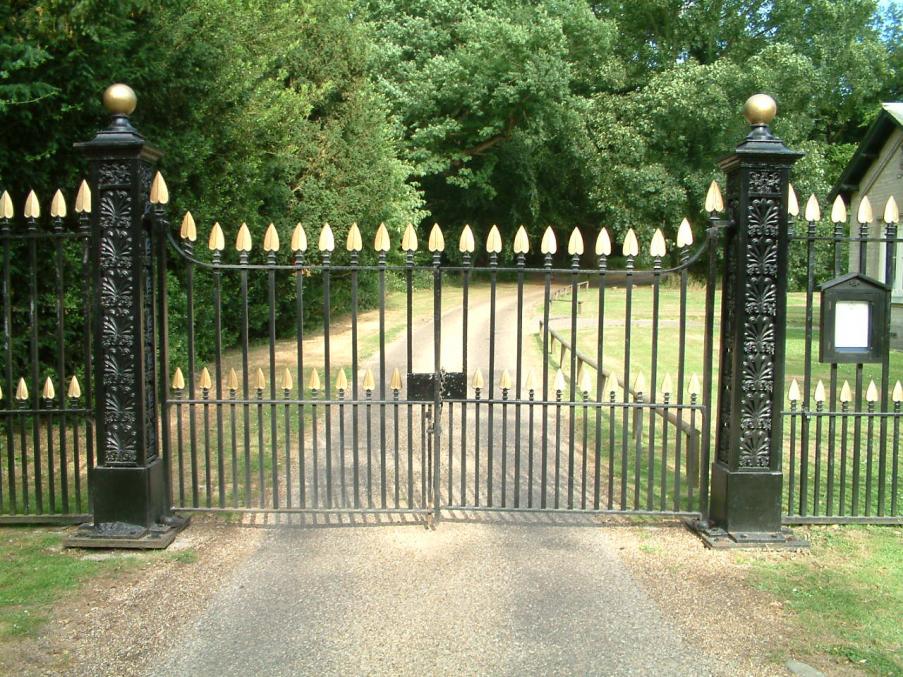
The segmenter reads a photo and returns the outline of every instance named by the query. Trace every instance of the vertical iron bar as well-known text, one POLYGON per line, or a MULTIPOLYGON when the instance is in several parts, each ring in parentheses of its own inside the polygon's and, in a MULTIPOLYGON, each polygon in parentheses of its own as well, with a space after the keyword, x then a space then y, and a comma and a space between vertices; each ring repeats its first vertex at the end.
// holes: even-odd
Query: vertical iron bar
MULTIPOLYGON (((688 489, 688 510, 693 510, 693 487, 694 483, 693 478, 689 478, 687 483, 688 489)), ((695 434, 696 426, 696 409, 694 408, 690 410, 690 426, 691 434, 695 434)), ((697 393, 691 393, 691 405, 695 407, 697 403, 697 393)), ((690 448, 689 437, 688 440, 688 455, 690 452, 690 448)), ((688 462, 688 472, 690 468, 690 464, 688 462)), ((695 469, 699 472, 699 466, 695 469)))
POLYGON ((866 459, 866 478, 865 497, 864 516, 871 516, 873 472, 873 453, 874 421, 875 403, 870 400, 867 404, 867 426, 866 459))
POLYGON ((520 508, 521 427, 523 350, 523 294, 525 257, 523 253, 518 253, 516 258, 517 272, 517 293, 516 350, 515 398, 518 402, 515 406, 515 431, 514 454, 514 508, 520 508))
MULTIPOLYGON (((48 512, 52 514, 56 512, 55 471, 54 454, 52 413, 47 410, 46 417, 47 455, 48 473, 48 512)), ((45 399, 46 407, 50 411, 53 407, 53 399, 45 399)), ((39 411, 35 416, 40 417, 39 411)))
POLYGON ((304 264, 304 251, 299 247, 295 252, 294 263, 296 268, 295 277, 296 309, 296 353, 299 400, 297 415, 299 432, 298 441, 299 467, 299 507, 306 507, 306 453, 304 405, 305 389, 303 350, 304 313, 303 292, 303 280, 305 275, 304 264))
POLYGON ((534 390, 531 386, 529 392, 528 429, 528 491, 527 496, 528 504, 528 508, 533 508, 534 462, 534 390))
POLYGON ((448 479, 448 488, 447 503, 449 506, 453 504, 453 468, 454 444, 454 403, 450 400, 448 403, 448 467, 447 471, 448 479))
POLYGON ((544 288, 543 321, 542 327, 543 335, 542 389, 542 414, 540 488, 540 508, 546 508, 547 481, 548 441, 548 420, 549 352, 550 348, 549 341, 550 297, 552 254, 546 253, 544 257, 544 288))
MULTIPOLYGON (((623 400, 626 406, 629 400, 630 385, 631 333, 634 256, 628 255, 626 261, 625 298, 625 337, 623 371, 623 380, 624 396, 623 400)), ((623 431, 622 429, 621 510, 627 509, 628 462, 628 440, 630 415, 631 409, 624 405, 622 415, 623 431)))
MULTIPOLYGON (((93 366, 92 343, 91 345, 92 323, 93 289, 92 285, 93 271, 89 264, 90 258, 91 227, 89 213, 82 211, 78 217, 79 229, 82 245, 81 257, 82 273, 84 375, 83 390, 85 406, 88 411, 85 416, 85 430, 86 470, 94 466, 94 443, 92 419, 93 396, 92 392, 93 366)), ((161 365, 160 401, 165 402, 169 394, 168 336, 166 262, 166 255, 163 235, 164 219, 157 217, 158 248, 157 259, 158 319, 161 340, 159 357, 161 365)), ((164 461, 165 467, 168 504, 172 504, 169 422, 166 417, 162 423, 164 461)), ((93 509, 89 483, 86 487, 88 494, 88 509, 93 509)))
POLYGON ((573 509, 574 471, 575 454, 576 400, 576 390, 578 377, 577 370, 577 354, 578 350, 577 335, 578 287, 577 273, 580 264, 579 255, 573 254, 571 262, 571 333, 570 337, 571 343, 569 372, 570 376, 569 385, 569 403, 568 472, 567 493, 568 509, 573 509))
POLYGON ((10 514, 17 514, 17 503, 15 477, 15 439, 14 428, 15 420, 13 395, 14 391, 12 364, 12 329, 11 314, 12 292, 10 277, 10 256, 11 242, 9 238, 10 232, 10 224, 8 218, 0 218, 0 238, 3 242, 3 261, 2 284, 3 312, 3 348, 5 355, 5 385, 10 403, 8 408, 10 412, 6 417, 7 461, 8 472, 7 477, 10 514))
MULTIPOLYGON (((400 483, 399 460, 399 442, 400 438, 399 427, 399 393, 398 389, 393 389, 393 419, 394 441, 394 505, 396 509, 400 508, 400 483)), ((355 478, 355 492, 357 487, 355 478)))
MULTIPOLYGON (((463 252, 463 263, 464 267, 462 293, 462 371, 465 376, 465 381, 468 377, 468 366, 467 362, 468 352, 468 311, 471 256, 469 252, 463 252)), ((467 406, 466 395, 462 404, 461 419, 461 430, 460 497, 461 505, 467 505, 466 485, 467 475, 467 406)))
POLYGON ((241 319, 242 377, 243 395, 242 399, 243 419, 245 505, 250 507, 252 498, 251 473, 250 405, 249 362, 249 324, 248 301, 248 255, 247 251, 241 251, 239 255, 241 268, 240 273, 241 319))
MULTIPOLYGON (((66 423, 66 410, 67 406, 66 387, 66 368, 64 330, 65 321, 64 302, 64 274, 63 241, 62 237, 58 237, 55 242, 56 266, 56 320, 57 342, 57 376, 60 387, 60 405, 61 413, 59 423, 60 479, 62 513, 69 513, 68 478, 68 469, 66 423)), ((63 231, 62 217, 55 217, 54 222, 54 231, 60 236, 63 231)), ((49 453, 53 454, 52 448, 49 453)))
POLYGON ((259 486, 258 501, 260 509, 265 507, 265 460, 266 456, 265 452, 264 439, 263 398, 263 390, 258 382, 256 391, 257 403, 257 421, 258 443, 258 478, 259 486))
POLYGON ((893 434, 892 467, 891 500, 891 509, 890 514, 895 517, 897 513, 899 479, 899 458, 900 424, 901 403, 898 401, 894 401, 893 434))
POLYGON ((797 403, 795 399, 790 402, 790 447, 788 490, 788 514, 793 514, 795 502, 795 484, 796 480, 795 475, 796 467, 796 435, 797 403))
MULTIPOLYGON (((653 509, 653 491, 655 483, 655 470, 654 466, 655 456, 655 440, 657 373, 659 326, 660 298, 661 256, 654 256, 653 261, 653 308, 651 358, 651 378, 649 388, 649 402, 651 406, 649 414, 649 438, 646 507, 649 511, 653 509)), ((663 426, 667 425, 666 418, 663 426)))
POLYGON ((276 262, 276 256, 275 251, 269 251, 267 255, 268 273, 269 355, 270 398, 271 402, 269 409, 270 417, 270 430, 271 438, 270 442, 272 467, 271 471, 273 487, 272 504, 274 509, 279 507, 278 455, 277 447, 278 443, 277 434, 277 405, 275 404, 277 395, 275 348, 276 338, 275 301, 275 271, 272 267, 276 262))
MULTIPOLYGON (((715 418, 712 402, 712 384, 713 378, 715 295, 717 267, 716 243, 719 231, 713 227, 708 229, 706 245, 708 249, 708 272, 706 286, 706 312, 703 357, 703 403, 704 407, 703 422, 701 474, 700 491, 700 510, 703 521, 707 524, 709 516, 709 489, 711 454, 711 422, 715 418)), ((663 462, 663 475, 667 472, 666 466, 663 462)), ((667 428, 667 423, 663 423, 663 430, 667 428)))
MULTIPOLYGON (((879 479, 878 492, 878 516, 885 516, 887 468, 887 429, 888 419, 885 415, 879 418, 879 462, 878 475, 879 479)), ((895 270, 895 249, 897 245, 897 227, 895 223, 885 223, 885 284, 892 289, 894 284, 895 270)), ((890 350, 885 350, 882 356, 880 393, 881 391, 880 411, 885 414, 890 412, 890 350)), ((892 310, 891 294, 886 294, 885 309, 885 317, 890 318, 892 310)))
POLYGON ((498 253, 493 252, 489 254, 490 276, 490 316, 489 345, 489 362, 487 400, 488 413, 487 418, 487 506, 492 507, 494 500, 493 482, 494 478, 494 413, 495 355, 496 307, 497 263, 498 253))
MULTIPOLYGON (((675 411, 678 415, 678 421, 682 425, 684 412, 682 406, 684 402, 686 363, 687 296, 688 272, 686 265, 689 254, 688 246, 681 249, 680 257, 683 267, 680 274, 680 297, 678 351, 678 373, 675 411)), ((674 437, 675 457, 674 488, 674 510, 680 510, 681 491, 680 487, 681 481, 680 465, 682 454, 682 435, 677 430, 674 437)), ((690 467, 689 457, 690 450, 688 442, 686 464, 688 471, 690 467)))
POLYGON ((615 401, 616 394, 614 389, 611 387, 609 394, 609 460, 608 487, 608 495, 607 506, 608 510, 612 510, 614 503, 614 495, 615 491, 614 486, 615 450, 615 422, 616 418, 615 401))
MULTIPOLYGON (((669 415, 670 393, 667 391, 663 393, 663 412, 662 439, 662 468, 660 480, 660 511, 666 510, 667 484, 668 452, 668 433, 669 427, 667 423, 669 415)), ((680 435, 679 430, 675 435, 680 435)))
POLYGON ((807 288, 806 295, 803 396, 801 426, 800 493, 800 515, 807 515, 808 484, 809 428, 810 424, 812 357, 813 325, 813 298, 815 283, 815 256, 814 251, 816 234, 816 221, 809 221, 807 232, 807 288))
POLYGON ((560 506, 560 480, 561 458, 561 413, 562 391, 556 387, 555 424, 555 476, 554 506, 557 510, 560 506))
MULTIPOLYGON (((283 388, 284 392, 284 397, 286 401, 284 405, 284 426, 285 448, 286 482, 285 481, 286 495, 286 505, 288 509, 292 508, 292 499, 291 452, 291 409, 289 401, 291 396, 291 389, 287 388, 283 388)), ((303 390, 303 384, 299 384, 301 390, 303 390)), ((343 506, 345 505, 343 499, 343 506)))
POLYGON ((175 392, 175 397, 177 449, 178 480, 179 490, 179 507, 185 507, 185 496, 184 475, 185 471, 184 462, 184 447, 182 423, 182 407, 181 403, 182 393, 181 389, 175 392))
POLYGON ((237 441, 236 408, 236 390, 231 387, 229 395, 231 446, 231 463, 233 507, 239 507, 239 491, 237 441))
MULTIPOLYGON (((331 378, 330 337, 331 283, 330 252, 323 252, 323 319, 324 341, 324 386, 323 390, 325 401, 323 405, 324 413, 324 427, 325 439, 324 446, 326 477, 326 507, 333 508, 332 493, 331 464, 331 404, 330 406, 332 383, 331 378)), ((315 488, 315 503, 318 503, 317 492, 315 488)), ((315 468, 315 481, 318 481, 317 472, 315 468)))
MULTIPOLYGON (((406 256, 405 278, 406 282, 406 356, 407 374, 411 374, 413 369, 412 362, 412 334, 413 316, 412 305, 413 283, 413 251, 407 251, 406 256)), ((407 474, 408 508, 414 508, 413 453, 414 442, 413 423, 413 407, 408 392, 407 413, 407 474)), ((465 327, 466 325, 466 304, 465 306, 465 327)), ((465 351, 466 349, 466 335, 465 337, 465 351)), ((466 298, 466 285, 465 287, 465 300, 466 298)), ((423 469, 421 465, 421 474, 423 469)))
POLYGON ((639 510, 640 505, 641 487, 641 469, 643 445, 642 427, 643 423, 642 408, 644 401, 644 394, 641 392, 635 392, 635 404, 638 405, 637 410, 637 415, 634 419, 635 430, 634 431, 635 444, 634 473, 634 481, 633 504, 634 510, 639 510))
POLYGON ((318 424, 317 401, 317 389, 311 388, 311 398, 312 420, 311 426, 312 446, 311 490, 311 507, 315 509, 319 507, 318 455, 318 424))
POLYGON ((226 502, 224 443, 224 426, 222 401, 223 397, 222 382, 223 378, 222 365, 222 304, 221 283, 222 273, 218 266, 222 253, 216 248, 213 252, 214 317, 215 384, 217 439, 217 460, 219 499, 219 507, 224 509, 226 502))
POLYGON ((587 452, 588 438, 588 404, 588 392, 583 391, 582 432, 582 473, 581 496, 581 510, 586 510, 586 498, 587 470, 588 456, 587 452))
POLYGON ((26 436, 26 432, 27 422, 25 413, 29 405, 27 400, 23 400, 20 404, 22 411, 20 415, 21 470, 22 489, 23 499, 23 512, 26 514, 30 513, 30 501, 28 481, 28 456, 26 436))
MULTIPOLYGON (((433 442, 434 452, 433 481, 434 519, 438 521, 440 514, 440 495, 441 481, 440 472, 441 450, 441 406, 442 402, 441 343, 441 296, 442 292, 441 261, 441 254, 438 250, 433 253, 434 297, 434 390, 433 413, 433 442)), ((383 487, 382 506, 385 507, 385 428, 384 405, 382 403, 382 461, 383 487)), ((385 377, 383 364, 382 400, 385 401, 385 377)))
POLYGON ((341 508, 348 507, 347 499, 345 461, 345 421, 344 417, 345 405, 345 389, 338 389, 339 407, 339 459, 340 481, 341 508))
POLYGON ((828 453, 826 486, 827 490, 826 503, 826 516, 833 515, 834 486, 835 470, 835 457, 836 417, 833 412, 836 412, 838 371, 836 363, 831 365, 830 370, 830 377, 829 398, 828 410, 832 413, 828 417, 828 444, 827 455, 828 453))
POLYGON ((853 418, 853 425, 854 429, 853 438, 853 461, 852 494, 851 498, 852 504, 852 510, 851 514, 854 516, 858 515, 859 499, 859 484, 861 473, 861 450, 863 383, 863 364, 856 364, 856 373, 855 410, 853 418))
POLYGON ((209 398, 209 391, 206 387, 202 389, 203 407, 204 433, 205 480, 206 496, 206 504, 208 508, 212 506, 212 489, 211 466, 210 443, 209 398))
MULTIPOLYGON (((79 432, 79 416, 74 416, 72 426, 73 448, 73 468, 75 495, 75 508, 76 512, 82 512, 81 474, 81 468, 79 432)), ((74 399, 71 403, 71 408, 78 408, 78 403, 74 399)), ((168 483, 172 480, 167 478, 168 483)))
POLYGON ((500 507, 505 508, 507 504, 506 500, 507 486, 506 480, 507 472, 507 419, 508 397, 508 388, 502 389, 502 428, 501 451, 501 498, 500 507))
POLYGON ((846 503, 847 454, 848 422, 848 402, 844 401, 841 404, 842 417, 841 418, 841 451, 840 484, 839 507, 838 514, 843 515, 847 514, 846 503))
MULTIPOLYGON (((603 396, 604 364, 604 326, 607 255, 601 252, 598 257, 599 276, 598 289, 597 327, 596 380, 596 402, 601 403, 603 396)), ((594 488, 593 509, 597 511, 600 507, 601 479, 601 459, 602 421, 603 407, 595 406, 595 465, 594 488)), ((608 467, 608 474, 611 475, 612 468, 608 467)))
POLYGON ((360 508, 359 465, 359 393, 358 374, 359 370, 358 339, 358 298, 359 288, 358 251, 355 249, 350 252, 351 278, 351 337, 352 363, 351 368, 352 384, 352 396, 351 413, 352 417, 351 436, 353 466, 352 473, 354 498, 353 503, 355 508, 360 508))
MULTIPOLYGON (((821 448, 822 426, 822 416, 818 415, 816 419, 815 446, 813 502, 813 515, 818 516, 820 508, 821 466, 821 448)), ((820 401, 816 403, 816 414, 822 414, 824 410, 824 404, 820 401)))
MULTIPOLYGON (((378 278, 379 290, 379 388, 380 402, 379 406, 380 418, 380 508, 385 509, 387 505, 386 432, 386 366, 385 343, 385 289, 386 267, 386 251, 380 251, 378 256, 379 274, 378 278)), ((435 322, 436 332, 439 332, 439 323, 435 322)), ((435 424, 438 428, 438 419, 435 424)), ((438 365, 438 354, 436 360, 438 365)))
POLYGON ((37 221, 33 218, 28 218, 29 246, 29 265, 30 271, 29 304, 30 348, 31 372, 33 387, 32 397, 33 401, 32 432, 34 459, 35 506, 38 514, 43 514, 43 499, 40 433, 39 418, 37 413, 40 408, 40 370, 38 350, 38 289, 37 272, 38 268, 37 253, 37 221))
MULTIPOLYGON (((192 506, 195 508, 199 507, 199 496, 196 440, 196 409, 195 400, 196 396, 195 385, 196 374, 195 355, 195 341, 194 286, 194 265, 189 258, 186 262, 187 330, 188 386, 189 442, 191 458, 192 482, 192 506)), ((193 255, 193 242, 186 238, 183 242, 183 247, 189 256, 193 255)))
POLYGON ((480 502, 480 409, 480 388, 476 388, 474 405, 475 417, 474 433, 475 439, 474 476, 474 506, 479 508, 480 502))
POLYGON ((367 471, 367 507, 373 509, 372 483, 372 469, 373 465, 372 458, 372 428, 371 407, 372 391, 367 389, 365 393, 366 401, 365 409, 366 419, 367 455, 366 459, 367 471))

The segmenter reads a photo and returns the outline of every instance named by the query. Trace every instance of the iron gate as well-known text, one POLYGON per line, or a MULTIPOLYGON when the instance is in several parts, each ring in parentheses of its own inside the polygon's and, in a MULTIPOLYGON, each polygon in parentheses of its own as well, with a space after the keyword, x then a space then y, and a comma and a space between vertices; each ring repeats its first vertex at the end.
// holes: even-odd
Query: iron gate
POLYGON ((163 454, 170 459, 174 507, 186 510, 344 511, 543 510, 699 515, 704 508, 709 446, 709 397, 712 371, 716 221, 695 249, 690 224, 684 221, 676 235, 679 265, 665 269, 666 238, 659 230, 651 242, 648 271, 636 269, 640 246, 632 230, 621 244, 625 270, 609 269, 612 241, 603 228, 594 239, 594 267, 583 267, 584 245, 580 230, 569 233, 569 268, 553 268, 558 239, 551 228, 543 236, 538 266, 527 266, 531 247, 523 227, 514 239, 512 265, 499 264, 503 244, 497 227, 489 229, 484 250, 478 254, 473 229, 465 226, 457 239, 459 262, 444 261, 444 233, 435 225, 422 259, 413 226, 403 232, 401 255, 392 254, 389 229, 377 227, 371 252, 363 252, 363 235, 355 223, 344 234, 346 260, 335 263, 335 234, 328 224, 319 231, 317 253, 309 251, 305 229, 299 224, 291 232, 290 254, 283 254, 278 229, 271 224, 264 233, 261 261, 254 263, 252 230, 242 223, 231 247, 218 223, 209 228, 206 247, 195 247, 198 234, 193 215, 187 213, 176 239, 166 224, 168 257, 183 274, 187 307, 183 318, 170 315, 167 340, 186 346, 185 370, 164 365, 171 378, 164 403, 163 454), (264 351, 250 344, 253 287, 261 287, 267 338, 264 351), (358 304, 363 277, 377 278, 375 320, 358 304), (347 319, 334 315, 335 279, 341 275, 351 292, 347 319), (706 285, 689 290, 689 267, 706 256, 711 260, 706 285), (305 305, 315 304, 321 316, 316 328, 305 325, 305 305), (292 336, 280 340, 281 313, 290 308, 292 336), (198 352, 200 322, 213 329, 214 339, 198 352), (361 336, 360 324, 375 322, 376 345, 361 336), (223 288, 236 291, 230 319, 224 311, 223 288), (698 352, 687 355, 688 325, 698 338, 698 352), (403 290, 388 297, 388 278, 401 279, 403 290), (238 336, 237 348, 225 349, 222 334, 238 336), (402 300, 405 312, 393 309, 387 326, 387 306, 402 300), (619 343, 626 348, 609 355, 605 350, 619 343), (639 321, 633 306, 648 305, 639 321), (347 321, 348 329, 338 334, 336 321, 347 321), (661 346, 679 347, 663 356, 661 346))

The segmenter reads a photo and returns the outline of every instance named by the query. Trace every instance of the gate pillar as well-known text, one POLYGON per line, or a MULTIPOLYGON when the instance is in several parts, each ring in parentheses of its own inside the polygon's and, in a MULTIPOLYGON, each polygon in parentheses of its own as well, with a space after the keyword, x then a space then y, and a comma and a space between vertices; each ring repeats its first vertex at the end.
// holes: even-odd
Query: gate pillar
POLYGON ((89 483, 93 504, 94 524, 83 527, 67 544, 82 547, 166 547, 182 522, 169 517, 164 468, 158 450, 154 316, 151 221, 147 218, 152 171, 161 153, 149 147, 127 118, 137 105, 134 92, 127 85, 116 84, 104 91, 103 103, 113 117, 108 127, 98 132, 93 140, 76 145, 89 160, 89 183, 93 193, 90 258, 93 275, 93 343, 96 392, 94 410, 97 439, 97 465, 89 471, 89 483))
POLYGON ((726 231, 724 243, 725 267, 723 277, 716 448, 716 457, 711 470, 710 524, 701 533, 710 545, 731 546, 747 544, 797 544, 790 533, 782 529, 781 513, 783 428, 782 420, 785 350, 788 249, 787 201, 790 168, 803 154, 789 150, 768 126, 776 114, 775 101, 761 93, 748 99, 743 112, 753 130, 719 166, 726 172, 728 213, 731 223, 726 231))

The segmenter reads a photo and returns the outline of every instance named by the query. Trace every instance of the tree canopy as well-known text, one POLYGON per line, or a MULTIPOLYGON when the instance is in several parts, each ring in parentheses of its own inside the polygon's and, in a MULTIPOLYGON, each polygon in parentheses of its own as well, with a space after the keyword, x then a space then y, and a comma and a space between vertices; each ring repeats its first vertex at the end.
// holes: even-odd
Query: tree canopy
POLYGON ((561 228, 609 226, 617 236, 631 226, 643 235, 662 225, 671 236, 683 215, 698 221, 706 183, 717 176, 716 164, 746 133, 740 110, 748 95, 765 90, 779 102, 775 130, 789 145, 808 153, 794 171, 800 193, 825 194, 883 101, 901 97, 901 7, 870 0, 548 0, 297 0, 233 2, 226 0, 81 0, 75 3, 21 0, 0 6, 0 184, 21 198, 27 189, 73 188, 84 167, 71 144, 90 138, 104 119, 98 95, 112 81, 128 81, 140 95, 134 123, 165 155, 163 163, 178 213, 190 208, 200 224, 219 220, 232 233, 243 220, 261 227, 272 220, 285 235, 298 220, 313 230, 330 221, 340 238, 353 220, 370 234, 382 220, 397 234, 409 220, 425 229, 434 221, 454 230, 470 222, 479 234, 497 222, 507 242, 521 223, 534 233, 551 224, 561 228))

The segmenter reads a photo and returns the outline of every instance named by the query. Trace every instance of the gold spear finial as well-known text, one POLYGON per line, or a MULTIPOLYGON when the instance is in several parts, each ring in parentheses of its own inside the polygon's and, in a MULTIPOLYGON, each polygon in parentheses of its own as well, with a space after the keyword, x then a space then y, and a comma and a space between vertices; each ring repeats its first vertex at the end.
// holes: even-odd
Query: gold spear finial
POLYGON ((252 247, 251 235, 248 227, 246 223, 242 223, 239 229, 236 240, 236 250, 240 252, 250 252, 252 247))
POLYGON ((867 402, 876 402, 878 399, 878 390, 874 380, 870 380, 869 386, 868 386, 866 394, 866 398, 867 402))
POLYGON ((317 369, 313 368, 310 375, 308 384, 308 388, 313 391, 319 390, 321 386, 319 375, 317 369))
POLYGON ((367 367, 364 377, 362 381, 362 387, 367 391, 373 391, 375 388, 375 382, 373 374, 371 369, 367 367))
POLYGON ((819 403, 823 403, 826 398, 826 394, 825 387, 821 379, 819 379, 816 386, 814 394, 814 398, 815 402, 819 403))
POLYGON ((81 390, 79 382, 76 375, 73 375, 70 381, 67 394, 68 398, 73 399, 77 399, 81 397, 81 390))
POLYGON ((852 392, 849 383, 845 380, 842 386, 840 396, 840 401, 843 403, 849 403, 852 399, 852 392))
POLYGON ((161 173, 157 171, 151 185, 149 199, 152 204, 168 204, 169 200, 169 194, 167 185, 161 173))
POLYGON ((862 197, 859 206, 857 214, 857 220, 859 224, 871 223, 873 220, 873 212, 868 195, 862 197))
POLYGON ((45 381, 43 389, 42 394, 43 399, 47 400, 51 400, 55 399, 55 389, 52 381, 50 377, 48 376, 45 381))
POLYGON ((723 212, 724 208, 723 197, 717 182, 714 179, 710 184, 708 188, 705 200, 705 211, 711 214, 723 212))
POLYGON ((788 204, 787 208, 788 214, 794 217, 798 217, 800 210, 796 193, 792 184, 788 184, 788 204))
POLYGON ((280 246, 279 235, 273 223, 270 223, 265 233, 264 240, 264 251, 268 253, 274 253, 278 251, 280 246))
POLYGON ((891 195, 886 202, 883 219, 886 224, 895 224, 899 222, 899 209, 895 198, 891 195))
POLYGON ((224 233, 219 223, 215 222, 212 227, 208 240, 208 248, 212 251, 223 251, 225 247, 225 242, 224 233))
POLYGON ((497 254, 501 252, 502 248, 502 242, 499 230, 497 226, 493 225, 490 229, 489 233, 487 237, 486 251, 491 254, 493 253, 497 254))
POLYGON ((791 382, 788 392, 788 400, 791 402, 798 402, 801 398, 801 393, 799 385, 797 379, 793 378, 791 382))
POLYGON ((255 383, 255 387, 257 391, 263 391, 266 386, 266 380, 265 375, 262 368, 258 368, 256 374, 255 383))
POLYGON ((50 215, 54 218, 65 218, 67 214, 67 209, 64 197, 60 189, 58 189, 54 194, 51 203, 50 215))
POLYGON ((846 206, 841 196, 837 195, 832 206, 831 217, 831 221, 834 223, 845 223, 847 220, 847 213, 846 206))
POLYGON ((334 251, 335 245, 334 235, 331 226, 327 223, 325 223, 321 229, 318 242, 318 249, 322 252, 330 252, 334 251))
POLYGON ((202 368, 200 373, 198 383, 199 387, 203 390, 210 390, 212 387, 212 380, 209 371, 206 366, 202 368))
POLYGON ((173 375, 171 382, 171 388, 174 390, 185 390, 185 385, 184 376, 180 368, 177 367, 173 375))
POLYGON ((19 401, 24 401, 28 400, 29 396, 28 388, 24 379, 20 377, 16 390, 15 399, 19 401))
POLYGON ((181 239, 191 242, 195 242, 197 237, 197 233, 195 221, 190 211, 186 211, 181 224, 180 233, 181 239))
POLYGON ((384 223, 381 223, 377 229, 374 241, 374 249, 378 252, 388 252, 391 246, 389 233, 384 223))
POLYGON ((432 253, 440 252, 444 251, 445 245, 444 237, 440 227, 437 223, 434 223, 429 235, 428 246, 428 250, 432 253))
POLYGON ((363 247, 361 232, 356 222, 353 222, 349 229, 346 240, 346 249, 350 252, 361 252, 363 247))
POLYGON ((597 237, 595 247, 595 254, 598 256, 610 256, 612 249, 610 235, 605 227, 602 227, 597 237))
POLYGON ((691 246, 694 241, 692 229, 690 224, 687 218, 683 218, 679 226, 676 243, 678 248, 683 248, 691 246))
POLYGON ((416 231, 412 223, 408 223, 404 232, 402 240, 402 250, 405 252, 415 252, 418 247, 418 241, 416 231))
POLYGON ((575 227, 570 235, 568 245, 568 254, 571 256, 581 256, 584 252, 584 243, 582 235, 577 227, 575 227))
POLYGON ((399 391, 402 386, 402 382, 400 372, 397 366, 393 371, 390 384, 390 388, 395 391, 399 391))
POLYGON ((92 197, 90 188, 86 180, 82 180, 76 196, 75 205, 74 209, 76 213, 91 213, 91 202, 92 197))
POLYGON ((554 232, 550 226, 545 229, 541 242, 540 250, 543 255, 551 255, 556 253, 557 249, 557 244, 554 232))
POLYGON ((461 233, 459 240, 459 251, 462 253, 467 253, 472 254, 475 249, 475 239, 472 230, 469 225, 466 224, 461 233))
MULTIPOLYGON (((821 213, 818 201, 815 195, 811 194, 807 202, 804 217, 806 221, 811 223, 819 221, 821 218, 821 213)), ((845 216, 841 219, 845 221, 845 216)))
POLYGON ((13 204, 8 192, 4 190, 2 194, 0 194, 0 218, 7 219, 13 218, 14 214, 13 204))
POLYGON ((666 254, 666 244, 664 236, 661 230, 657 228, 650 243, 650 255, 654 257, 664 257, 666 254))
POLYGON ((480 369, 476 368, 473 374, 471 385, 476 390, 482 389, 484 386, 484 382, 482 373, 480 369))
POLYGON ((507 390, 511 388, 512 384, 510 375, 507 369, 503 370, 503 371, 499 381, 499 387, 503 390, 507 390))
POLYGON ((40 206, 39 201, 34 190, 31 190, 26 199, 24 210, 24 216, 28 219, 36 219, 40 217, 40 206))
POLYGON ((293 379, 292 374, 290 369, 286 366, 283 371, 281 383, 281 387, 284 391, 288 392, 293 389, 293 379))
POLYGON ((639 250, 637 237, 633 229, 631 227, 626 233, 623 245, 623 255, 634 257, 638 256, 639 250))
POLYGON ((238 378, 237 374, 234 368, 230 368, 229 373, 227 377, 227 388, 232 391, 238 390, 239 385, 238 378))
POLYGON ((292 235, 291 244, 291 250, 294 252, 306 252, 308 245, 306 233, 301 223, 296 224, 296 225, 292 235))
POLYGON ((336 386, 337 390, 342 391, 347 391, 348 383, 344 368, 340 368, 336 380, 336 386))
POLYGON ((525 228, 522 224, 517 231, 513 243, 513 250, 515 254, 527 254, 529 251, 529 239, 525 228))

